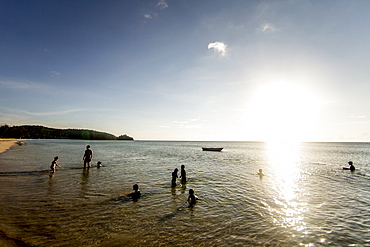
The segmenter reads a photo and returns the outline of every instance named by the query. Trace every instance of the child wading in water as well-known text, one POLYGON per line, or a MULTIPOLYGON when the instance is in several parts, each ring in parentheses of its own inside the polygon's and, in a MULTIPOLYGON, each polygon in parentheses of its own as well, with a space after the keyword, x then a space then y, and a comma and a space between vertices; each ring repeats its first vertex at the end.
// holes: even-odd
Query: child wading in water
POLYGON ((178 173, 178 169, 176 167, 174 171, 172 174, 172 179, 171 183, 172 187, 176 187, 176 179, 178 178, 178 174, 176 173, 178 173))
POLYGON ((186 176, 185 165, 182 165, 181 168, 181 173, 180 177, 181 179, 181 183, 184 184, 186 183, 186 176))
POLYGON ((52 162, 50 167, 51 171, 49 172, 55 173, 56 171, 56 166, 60 167, 62 167, 58 165, 57 162, 59 159, 57 155, 52 162))
POLYGON ((195 205, 198 199, 198 197, 193 193, 195 193, 193 189, 189 189, 189 195, 188 199, 189 207, 191 207, 195 205))
POLYGON ((257 174, 260 176, 264 176, 263 170, 261 169, 259 169, 259 172, 257 174))
POLYGON ((90 162, 92 161, 93 153, 94 152, 90 149, 90 145, 87 145, 86 148, 83 158, 84 164, 84 168, 88 168, 92 166, 91 165, 90 162))

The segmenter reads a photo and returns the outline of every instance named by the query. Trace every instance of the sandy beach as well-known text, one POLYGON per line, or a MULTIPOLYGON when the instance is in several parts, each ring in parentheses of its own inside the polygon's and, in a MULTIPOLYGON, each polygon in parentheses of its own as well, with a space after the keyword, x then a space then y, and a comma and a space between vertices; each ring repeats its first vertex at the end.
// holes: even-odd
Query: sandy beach
POLYGON ((17 140, 15 139, 0 139, 0 153, 2 153, 9 149, 12 146, 16 144, 17 140))

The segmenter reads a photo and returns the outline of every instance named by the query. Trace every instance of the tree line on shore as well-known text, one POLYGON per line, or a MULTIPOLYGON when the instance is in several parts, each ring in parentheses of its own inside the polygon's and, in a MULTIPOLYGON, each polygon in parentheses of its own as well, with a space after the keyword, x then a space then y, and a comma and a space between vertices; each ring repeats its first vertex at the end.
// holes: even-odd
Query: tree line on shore
POLYGON ((81 129, 58 129, 41 126, 30 125, 14 126, 2 125, 0 128, 0 138, 33 139, 62 139, 95 140, 134 140, 133 138, 125 134, 118 137, 112 134, 97 131, 93 130, 81 129))

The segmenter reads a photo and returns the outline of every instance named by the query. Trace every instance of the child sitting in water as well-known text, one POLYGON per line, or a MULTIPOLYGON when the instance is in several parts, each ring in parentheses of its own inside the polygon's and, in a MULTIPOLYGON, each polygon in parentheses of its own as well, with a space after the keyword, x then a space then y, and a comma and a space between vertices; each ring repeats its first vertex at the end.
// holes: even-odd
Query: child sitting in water
POLYGON ((101 164, 103 163, 99 161, 97 163, 97 168, 103 167, 105 166, 101 164))
POLYGON ((132 199, 136 200, 140 198, 141 194, 141 192, 140 192, 138 184, 134 184, 133 187, 134 192, 130 193, 128 196, 132 197, 132 199))
POLYGON ((191 207, 194 206, 198 199, 198 197, 193 193, 195 193, 193 189, 189 189, 189 196, 187 201, 189 202, 189 206, 191 207))
POLYGON ((51 171, 49 172, 54 173, 56 172, 56 166, 60 167, 62 167, 58 165, 57 162, 59 159, 57 155, 52 162, 50 167, 51 171))

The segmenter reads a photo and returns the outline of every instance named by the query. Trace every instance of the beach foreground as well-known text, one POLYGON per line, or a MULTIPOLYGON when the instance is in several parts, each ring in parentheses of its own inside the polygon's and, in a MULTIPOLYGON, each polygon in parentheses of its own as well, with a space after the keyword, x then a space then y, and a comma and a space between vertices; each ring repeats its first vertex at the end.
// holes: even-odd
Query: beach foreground
POLYGON ((17 140, 15 139, 0 139, 0 153, 2 153, 6 151, 11 147, 16 144, 17 140))

